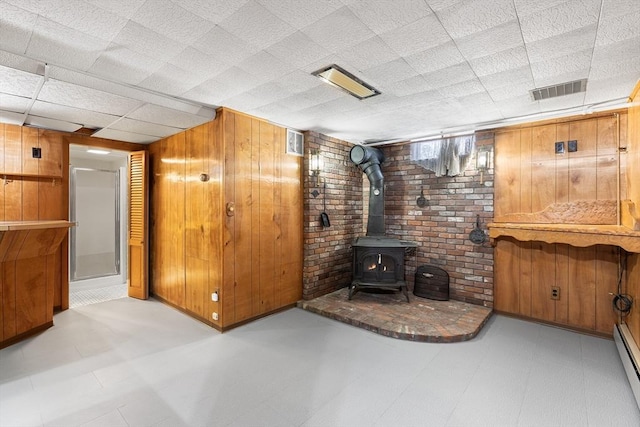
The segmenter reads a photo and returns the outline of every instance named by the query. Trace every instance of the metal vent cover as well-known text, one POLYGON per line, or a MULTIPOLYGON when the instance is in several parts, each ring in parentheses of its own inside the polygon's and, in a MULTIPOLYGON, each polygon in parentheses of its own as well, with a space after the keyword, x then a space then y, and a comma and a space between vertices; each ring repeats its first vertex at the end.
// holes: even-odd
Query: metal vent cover
POLYGON ((563 96, 586 91, 587 79, 581 79, 573 81, 531 90, 530 93, 534 101, 537 101, 551 98, 563 96))

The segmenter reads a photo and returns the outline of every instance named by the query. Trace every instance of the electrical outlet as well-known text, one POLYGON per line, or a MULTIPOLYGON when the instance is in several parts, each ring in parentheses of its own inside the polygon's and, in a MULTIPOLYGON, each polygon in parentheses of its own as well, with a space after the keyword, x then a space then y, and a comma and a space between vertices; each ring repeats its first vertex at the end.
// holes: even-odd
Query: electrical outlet
POLYGON ((565 145, 564 141, 560 141, 555 143, 555 153, 558 154, 564 154, 565 150, 565 145))
POLYGON ((217 312, 213 312, 212 315, 212 319, 215 321, 217 321, 219 317, 217 312))
POLYGON ((576 140, 569 140, 568 143, 568 152, 577 152, 578 150, 578 141, 576 140))
POLYGON ((559 300, 560 298, 560 288, 556 286, 552 287, 551 288, 551 299, 554 300, 559 300))

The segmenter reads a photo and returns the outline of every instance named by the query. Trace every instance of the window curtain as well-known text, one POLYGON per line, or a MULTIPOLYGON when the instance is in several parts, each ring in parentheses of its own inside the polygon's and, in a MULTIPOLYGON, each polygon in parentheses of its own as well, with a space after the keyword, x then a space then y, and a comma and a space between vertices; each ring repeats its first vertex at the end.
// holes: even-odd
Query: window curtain
POLYGON ((411 149, 410 160, 414 163, 434 172, 437 177, 444 176, 455 176, 463 173, 468 166, 472 159, 475 146, 475 135, 467 135, 458 137, 446 138, 416 143, 411 144, 411 149))

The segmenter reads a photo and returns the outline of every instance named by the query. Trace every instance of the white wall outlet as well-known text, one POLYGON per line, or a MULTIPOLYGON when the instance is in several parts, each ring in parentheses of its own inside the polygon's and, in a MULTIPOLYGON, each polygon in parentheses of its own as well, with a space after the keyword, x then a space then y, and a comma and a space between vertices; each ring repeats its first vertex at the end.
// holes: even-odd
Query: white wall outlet
POLYGON ((213 312, 212 315, 213 320, 217 321, 219 317, 217 312, 213 312))
POLYGON ((213 302, 217 302, 219 300, 219 296, 217 291, 216 291, 211 294, 211 299, 213 302))

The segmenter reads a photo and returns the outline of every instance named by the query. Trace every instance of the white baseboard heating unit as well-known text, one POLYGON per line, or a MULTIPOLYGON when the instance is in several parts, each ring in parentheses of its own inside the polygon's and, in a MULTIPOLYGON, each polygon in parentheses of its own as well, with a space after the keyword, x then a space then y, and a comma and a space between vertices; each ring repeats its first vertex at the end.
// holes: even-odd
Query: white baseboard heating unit
POLYGON ((629 330, 625 324, 614 326, 614 340, 627 376, 638 406, 640 409, 640 350, 634 340, 629 330))

